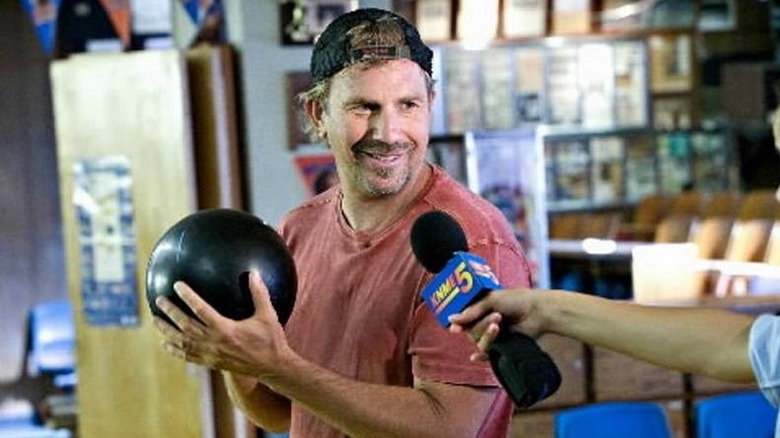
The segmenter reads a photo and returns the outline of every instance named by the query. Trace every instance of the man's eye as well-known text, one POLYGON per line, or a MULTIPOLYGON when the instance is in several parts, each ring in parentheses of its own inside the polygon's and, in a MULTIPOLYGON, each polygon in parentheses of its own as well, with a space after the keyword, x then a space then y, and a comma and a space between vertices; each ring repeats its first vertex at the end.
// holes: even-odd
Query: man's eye
POLYGON ((402 105, 402 109, 407 110, 412 110, 418 107, 419 107, 418 103, 414 101, 407 101, 409 102, 404 102, 402 105))
POLYGON ((350 108, 351 112, 359 114, 369 114, 372 112, 372 108, 368 105, 355 105, 350 108))

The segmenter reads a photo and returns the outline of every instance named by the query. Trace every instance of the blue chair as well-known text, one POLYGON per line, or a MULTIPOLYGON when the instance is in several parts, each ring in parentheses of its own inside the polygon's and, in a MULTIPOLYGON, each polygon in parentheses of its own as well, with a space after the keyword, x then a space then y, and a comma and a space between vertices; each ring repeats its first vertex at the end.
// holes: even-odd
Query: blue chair
POLYGON ((695 404, 694 411, 696 438, 723 438, 762 437, 770 438, 774 436, 775 426, 778 412, 759 391, 747 391, 716 396, 700 400, 695 404))
POLYGON ((72 306, 67 299, 58 299, 37 304, 32 310, 29 319, 29 328, 30 344, 28 358, 28 371, 32 376, 43 375, 52 376, 55 386, 68 390, 72 389, 76 383, 75 348, 76 339, 74 318, 72 306))
MULTIPOLYGON (((31 377, 46 376, 52 379, 52 383, 63 392, 66 400, 75 406, 76 369, 75 362, 75 325, 72 306, 68 300, 59 299, 40 303, 33 307, 28 317, 28 337, 27 372, 31 377)), ((43 424, 30 405, 28 410, 16 409, 20 412, 0 412, 0 438, 70 438, 73 434, 65 428, 55 429, 43 424)))
POLYGON ((556 438, 671 438, 672 434, 666 413, 659 404, 651 402, 603 402, 564 410, 557 413, 554 420, 556 438))

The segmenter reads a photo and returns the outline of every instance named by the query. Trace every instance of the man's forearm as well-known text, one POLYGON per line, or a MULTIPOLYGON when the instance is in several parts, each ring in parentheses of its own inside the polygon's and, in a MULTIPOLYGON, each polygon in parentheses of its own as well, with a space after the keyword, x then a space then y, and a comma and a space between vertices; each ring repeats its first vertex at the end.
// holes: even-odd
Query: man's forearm
POLYGON ((254 424, 270 431, 281 432, 290 428, 290 401, 284 397, 275 393, 252 377, 223 372, 224 379, 228 393, 234 405, 254 424))
POLYGON ((403 437, 414 436, 471 437, 475 436, 497 393, 497 388, 482 389, 437 383, 417 383, 414 388, 373 384, 352 380, 320 367, 295 356, 291 361, 279 368, 283 374, 263 377, 263 381, 274 391, 284 395, 324 421, 353 437, 403 437))
POLYGON ((754 380, 748 354, 748 336, 753 317, 718 309, 657 307, 590 297, 568 292, 556 292, 547 319, 546 330, 572 337, 593 345, 608 348, 654 364, 687 372, 697 373, 724 380, 747 382, 754 380))

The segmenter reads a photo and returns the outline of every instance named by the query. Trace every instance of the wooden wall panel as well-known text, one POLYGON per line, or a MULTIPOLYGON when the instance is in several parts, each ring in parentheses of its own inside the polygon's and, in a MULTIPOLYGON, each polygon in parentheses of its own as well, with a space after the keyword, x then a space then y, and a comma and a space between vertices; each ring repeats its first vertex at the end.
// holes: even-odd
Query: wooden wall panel
POLYGON ((186 74, 184 58, 177 52, 150 51, 113 55, 84 55, 53 63, 51 71, 57 139, 62 208, 70 294, 76 311, 79 382, 79 437, 98 438, 117 436, 160 437, 204 437, 203 418, 210 418, 207 387, 208 373, 202 368, 184 364, 163 351, 159 337, 152 327, 144 295, 145 263, 157 238, 173 223, 197 208, 186 74), (131 166, 133 209, 138 264, 137 274, 140 326, 127 328, 88 326, 82 313, 80 253, 77 237, 76 209, 73 202, 73 166, 78 160, 117 155, 127 157, 131 166))
MULTIPOLYGON (((238 134, 232 49, 225 45, 202 45, 186 51, 194 141, 199 209, 220 208, 244 209, 243 190, 243 176, 238 134)), ((212 370, 211 376, 215 432, 217 438, 232 438, 247 435, 252 437, 255 429, 231 403, 221 373, 212 370), (236 427, 245 423, 245 428, 236 427)))

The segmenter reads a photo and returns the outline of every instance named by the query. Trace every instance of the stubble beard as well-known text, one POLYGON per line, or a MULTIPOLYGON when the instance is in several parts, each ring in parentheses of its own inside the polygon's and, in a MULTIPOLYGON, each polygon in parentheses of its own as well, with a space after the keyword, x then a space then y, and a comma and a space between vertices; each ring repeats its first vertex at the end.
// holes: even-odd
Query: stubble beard
POLYGON ((397 194, 408 185, 411 179, 411 173, 407 167, 402 169, 386 169, 372 170, 369 175, 361 169, 357 169, 357 181, 367 195, 374 198, 397 194), (398 179, 398 182, 390 185, 378 184, 374 183, 372 179, 378 177, 383 182, 394 179, 398 179))

